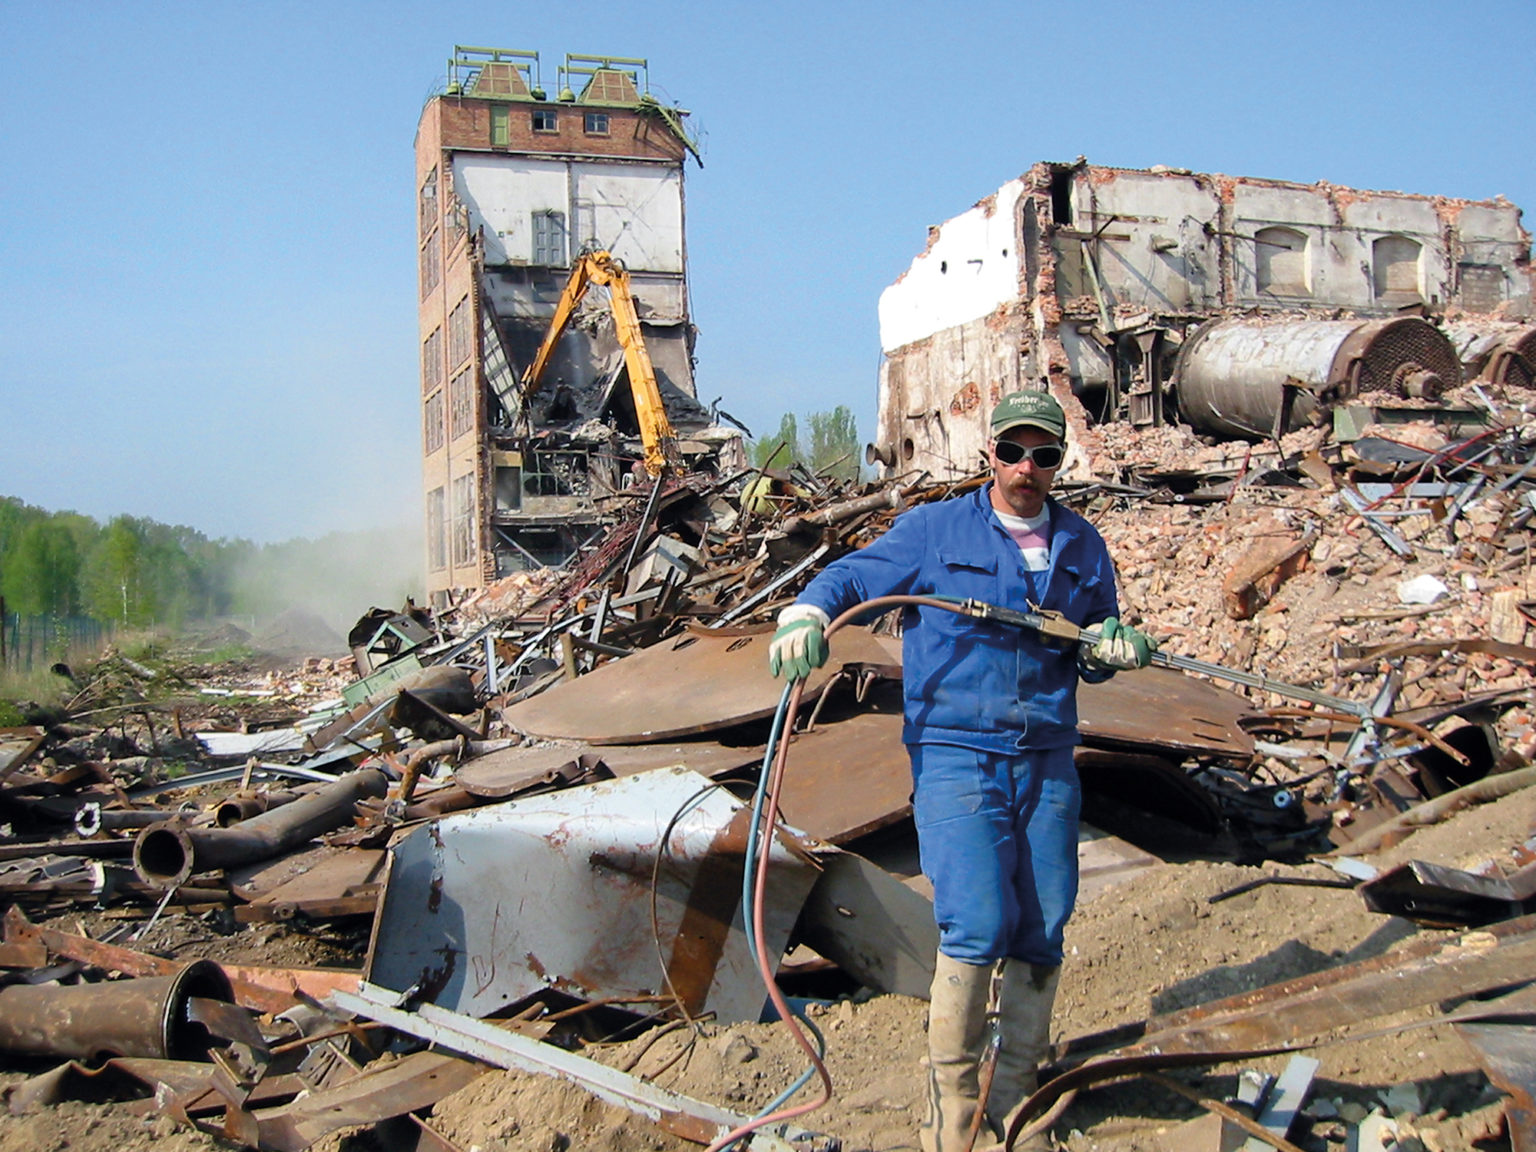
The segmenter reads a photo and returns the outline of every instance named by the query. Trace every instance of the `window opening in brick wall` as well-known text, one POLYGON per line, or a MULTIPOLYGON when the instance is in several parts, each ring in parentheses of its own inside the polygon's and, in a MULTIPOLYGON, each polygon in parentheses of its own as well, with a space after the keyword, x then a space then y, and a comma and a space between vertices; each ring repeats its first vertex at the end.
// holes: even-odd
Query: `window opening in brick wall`
POLYGON ((438 234, 435 230, 424 242, 420 254, 420 293, 423 298, 435 288, 441 279, 441 265, 438 234))
POLYGON ((564 267, 566 263, 566 237, 565 214, 557 211, 537 211, 532 214, 532 232, 533 240, 532 263, 538 266, 564 267))
POLYGON ((449 440, 456 440, 474 429, 474 366, 468 366, 454 376, 450 384, 449 421, 449 440))
POLYGON ((447 556, 446 526, 444 513, 445 493, 443 487, 438 487, 428 492, 426 498, 426 530, 429 571, 439 571, 446 567, 447 556))
POLYGON ((470 356, 472 349, 470 321, 471 320, 469 299, 467 295, 452 308, 449 319, 449 368, 455 368, 470 356))
POLYGON ((441 449, 445 443, 445 433, 443 391, 439 389, 427 397, 423 407, 424 441, 425 453, 429 455, 441 449))
POLYGON ((610 129, 610 122, 609 113, 589 111, 584 115, 584 130, 587 135, 608 136, 610 129))
POLYGON ((438 172, 434 166, 419 190, 419 234, 425 237, 437 223, 439 213, 437 200, 438 182, 438 172))
POLYGON ((442 347, 442 329, 439 327, 434 329, 423 343, 422 354, 422 373, 423 393, 430 392, 440 384, 443 378, 442 347))
POLYGON ((532 130, 537 133, 558 133, 558 121, 556 109, 550 108, 534 108, 531 113, 531 122, 532 130))
POLYGON ((475 496, 473 475, 466 475, 453 479, 452 484, 452 562, 455 567, 468 566, 473 561, 474 547, 475 496))
POLYGON ((507 106, 493 105, 491 109, 491 146, 504 147, 509 145, 511 136, 510 123, 511 109, 507 106))
POLYGON ((1483 265, 1464 263, 1458 266, 1460 285, 1460 303, 1467 311, 1483 313, 1496 311, 1506 300, 1506 280, 1503 268, 1497 265, 1483 265))

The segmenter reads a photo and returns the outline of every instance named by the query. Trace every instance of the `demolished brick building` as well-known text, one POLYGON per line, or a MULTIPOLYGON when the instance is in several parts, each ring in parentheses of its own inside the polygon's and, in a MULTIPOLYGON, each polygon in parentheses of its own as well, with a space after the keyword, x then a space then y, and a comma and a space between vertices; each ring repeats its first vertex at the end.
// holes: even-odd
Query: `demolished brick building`
POLYGON ((614 521, 608 499, 630 487, 640 444, 636 413, 623 382, 629 376, 613 319, 595 293, 565 328, 542 382, 528 383, 529 368, 550 325, 571 270, 583 252, 605 250, 626 270, 643 338, 685 464, 709 469, 741 460, 740 433, 718 426, 695 398, 692 324, 687 286, 683 178, 685 159, 696 152, 684 112, 650 95, 646 60, 568 55, 558 71, 559 94, 552 100, 541 85, 538 52, 460 46, 449 63, 448 83, 424 107, 416 136, 423 455, 427 591, 434 605, 519 570, 567 563, 614 521))
POLYGON ((1081 159, 1072 164, 1038 163, 966 212, 930 230, 927 248, 880 298, 881 365, 878 425, 870 455, 896 471, 925 470, 938 477, 967 474, 982 464, 985 413, 1005 391, 1046 385, 1069 410, 1083 452, 1068 460, 1079 477, 1097 471, 1092 425, 1116 419, 1147 426, 1179 421, 1216 435, 1260 439, 1294 428, 1319 408, 1360 395, 1429 402, 1466 378, 1529 386, 1536 374, 1529 233, 1520 225, 1520 209, 1502 198, 1476 201, 1162 169, 1139 170, 1091 165, 1081 159))

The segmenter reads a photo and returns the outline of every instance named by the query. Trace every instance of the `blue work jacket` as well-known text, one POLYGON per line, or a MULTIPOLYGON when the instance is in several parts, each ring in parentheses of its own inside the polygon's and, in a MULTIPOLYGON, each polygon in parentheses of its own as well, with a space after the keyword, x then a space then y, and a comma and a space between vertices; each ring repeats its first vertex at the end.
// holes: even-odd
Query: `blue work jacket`
MULTIPOLYGON (((797 602, 813 604, 833 617, 867 599, 896 594, 973 598, 1019 611, 1039 604, 1086 628, 1118 614, 1113 566, 1101 536, 1085 519, 1050 499, 1050 565, 1045 572, 1026 573, 1020 548, 992 512, 989 484, 967 497, 920 506, 901 515, 881 538, 827 566, 808 586, 797 602)), ((931 607, 904 611, 904 743, 957 745, 1005 755, 1024 749, 1047 749, 1078 745, 1076 689, 1080 674, 1095 682, 1109 676, 1080 673, 1075 645, 1043 640, 1031 630, 973 619, 931 607)))

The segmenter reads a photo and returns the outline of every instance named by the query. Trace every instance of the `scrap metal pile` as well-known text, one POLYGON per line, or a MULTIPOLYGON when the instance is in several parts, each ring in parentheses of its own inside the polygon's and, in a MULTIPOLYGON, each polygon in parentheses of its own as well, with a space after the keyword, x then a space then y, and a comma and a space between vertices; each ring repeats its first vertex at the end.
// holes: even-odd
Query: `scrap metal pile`
MULTIPOLYGON (((13 1110, 72 1095, 141 1096, 166 1115, 256 1148, 302 1149, 329 1131, 399 1118, 444 1147, 417 1114, 494 1065, 569 1079, 685 1139, 708 1143, 746 1118, 571 1051, 590 1035, 630 1034, 667 1020, 757 1020, 764 998, 747 936, 760 932, 784 979, 814 990, 926 993, 936 936, 916 860, 900 714, 899 616, 844 630, 809 683, 770 849, 762 926, 743 925, 742 880, 755 822, 750 805, 782 689, 764 671, 773 617, 824 564, 879 535, 906 506, 958 496, 983 480, 937 485, 921 474, 837 485, 798 469, 641 486, 621 524, 568 570, 522 572, 441 612, 372 610, 349 635, 356 677, 320 661, 286 678, 149 690, 162 671, 120 658, 103 660, 70 714, 0 734, 0 889, 12 905, 1 950, 0 1048, 69 1061, 10 1095, 13 1110), (338 925, 368 937, 361 971, 178 962, 54 925, 68 909, 104 909, 131 925, 186 914, 239 924, 338 925)), ((1536 516, 1536 421, 1530 396, 1510 386, 1439 419, 1296 432, 1265 446, 1208 445, 1174 429, 1097 428, 1100 479, 1056 493, 1100 527, 1120 568, 1123 610, 1175 655, 1219 666, 1222 683, 1160 668, 1082 690, 1086 892, 1156 861, 1149 851, 1243 860, 1339 859, 1345 884, 1366 878, 1346 861, 1449 810, 1533 783, 1531 522, 1536 516)), ((1062 1076, 1043 1088, 1031 1116, 1102 1076, 1306 1046, 1321 1030, 1431 1003, 1478 1030, 1485 1051, 1507 1054, 1526 1000, 1471 1007, 1464 997, 1495 988, 1526 998, 1536 930, 1535 843, 1519 869, 1492 876, 1413 866, 1369 879, 1367 907, 1434 925, 1483 928, 1489 944, 1466 948, 1441 935, 1376 962, 1057 1046, 1062 1076)), ((1536 1148, 1528 1087, 1492 1055, 1489 1076, 1508 1092, 1514 1148, 1536 1148)), ((832 1146, 837 1141, 781 1124, 754 1137, 753 1147, 832 1146)))

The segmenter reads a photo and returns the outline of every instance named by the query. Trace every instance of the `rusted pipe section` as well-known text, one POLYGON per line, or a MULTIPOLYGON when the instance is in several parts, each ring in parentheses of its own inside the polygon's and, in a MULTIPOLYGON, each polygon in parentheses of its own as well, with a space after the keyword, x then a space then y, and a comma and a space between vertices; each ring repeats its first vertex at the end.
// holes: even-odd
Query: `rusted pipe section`
POLYGON ((88 801, 75 811, 74 824, 77 835, 87 839, 101 833, 142 828, 163 822, 174 815, 163 809, 107 809, 98 801, 88 801))
POLYGON ((410 754, 401 770, 400 798, 405 804, 410 802, 419 779, 427 763, 438 756, 456 754, 462 759, 472 759, 513 746, 518 742, 508 739, 477 741, 458 738, 426 743, 414 749, 410 754))
POLYGON ((88 1060, 112 1056, 198 1061, 207 1059, 213 1039, 206 1028, 193 1020, 189 1002, 196 998, 233 1003, 231 983, 217 963, 198 959, 172 975, 68 986, 18 984, 0 989, 0 1049, 13 1052, 88 1060))
POLYGON ((832 526, 867 512, 890 508, 900 510, 906 508, 906 500, 899 488, 892 488, 882 492, 830 505, 811 513, 790 517, 784 521, 783 530, 791 534, 803 528, 832 526))
POLYGON ((229 828, 189 828, 177 822, 166 822, 141 830, 133 846, 134 869, 144 882, 161 887, 177 887, 194 873, 269 859, 350 821, 356 801, 385 796, 388 782, 384 773, 373 768, 351 772, 290 804, 272 810, 229 828))
POLYGON ((285 789, 266 791, 241 791, 226 799, 215 808, 214 823, 221 828, 227 828, 260 815, 271 810, 296 801, 313 789, 285 789))

